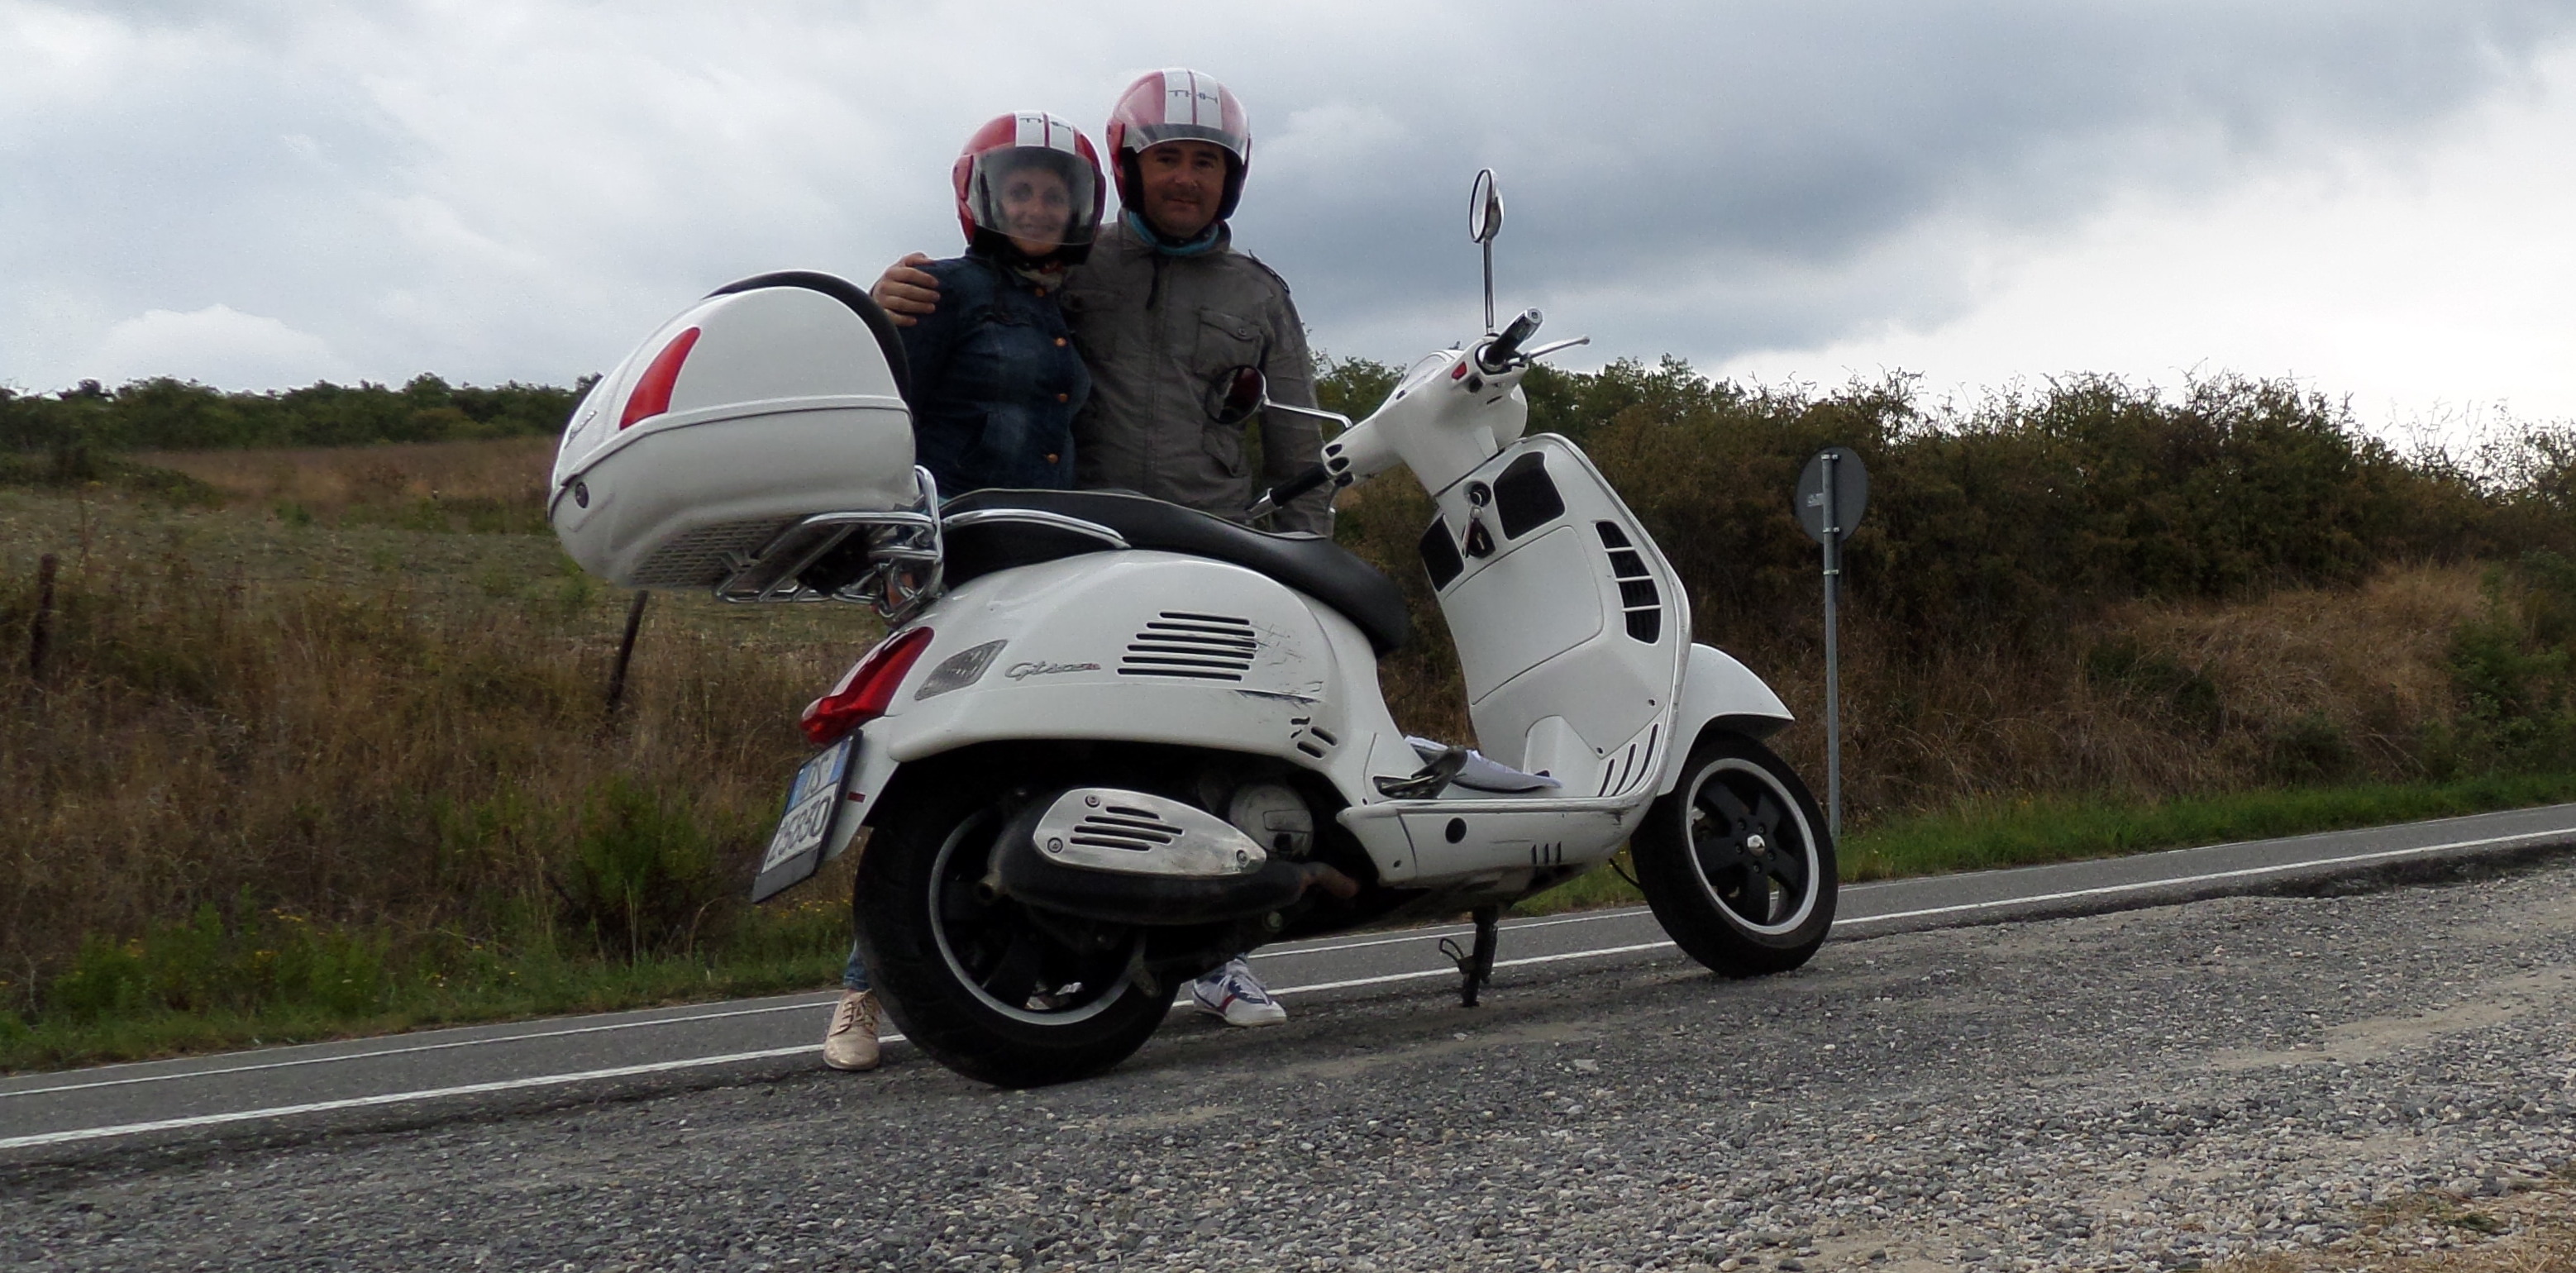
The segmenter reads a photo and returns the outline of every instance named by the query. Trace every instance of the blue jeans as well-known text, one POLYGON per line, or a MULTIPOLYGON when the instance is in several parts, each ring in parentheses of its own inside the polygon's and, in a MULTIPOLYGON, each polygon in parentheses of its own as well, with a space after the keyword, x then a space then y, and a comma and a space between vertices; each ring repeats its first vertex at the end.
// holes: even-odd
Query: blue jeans
POLYGON ((856 992, 872 989, 869 973, 857 944, 854 938, 844 969, 843 982, 845 990, 856 992))

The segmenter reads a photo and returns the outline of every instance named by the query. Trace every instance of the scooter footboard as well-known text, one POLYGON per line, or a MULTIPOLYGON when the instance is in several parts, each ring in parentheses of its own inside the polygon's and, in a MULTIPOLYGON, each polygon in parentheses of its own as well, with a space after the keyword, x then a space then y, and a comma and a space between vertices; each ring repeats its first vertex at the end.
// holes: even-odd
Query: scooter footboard
POLYGON ((1668 794, 1678 782, 1686 760, 1701 735, 1714 723, 1761 741, 1794 721, 1795 717, 1765 682, 1736 659, 1715 647, 1695 643, 1689 647, 1685 678, 1675 714, 1673 744, 1665 754, 1656 794, 1668 794))

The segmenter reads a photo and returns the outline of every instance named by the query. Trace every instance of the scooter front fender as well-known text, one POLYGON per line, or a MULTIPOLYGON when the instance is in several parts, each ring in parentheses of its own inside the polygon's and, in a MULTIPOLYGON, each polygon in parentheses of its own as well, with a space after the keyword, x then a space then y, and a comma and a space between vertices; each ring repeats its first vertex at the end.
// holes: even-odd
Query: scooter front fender
POLYGON ((1763 740, 1794 721, 1795 717, 1770 687, 1735 658, 1713 647, 1695 643, 1689 647, 1685 675, 1674 723, 1674 743, 1665 754, 1656 794, 1669 794, 1677 784, 1689 754, 1702 734, 1713 725, 1763 740))

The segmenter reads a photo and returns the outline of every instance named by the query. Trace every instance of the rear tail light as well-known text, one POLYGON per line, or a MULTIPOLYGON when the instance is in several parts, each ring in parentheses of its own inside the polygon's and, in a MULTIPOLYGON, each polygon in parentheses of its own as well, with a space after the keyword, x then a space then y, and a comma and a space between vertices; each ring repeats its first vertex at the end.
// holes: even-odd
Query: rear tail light
POLYGON ((866 653, 829 693, 810 704, 801 717, 801 727, 815 745, 829 745, 861 725, 884 714, 901 682, 931 642, 932 629, 916 626, 890 636, 866 653))
POLYGON ((621 430, 647 418, 667 412, 677 375, 700 335, 700 329, 692 326, 673 339, 645 369, 628 398, 619 423, 621 430))

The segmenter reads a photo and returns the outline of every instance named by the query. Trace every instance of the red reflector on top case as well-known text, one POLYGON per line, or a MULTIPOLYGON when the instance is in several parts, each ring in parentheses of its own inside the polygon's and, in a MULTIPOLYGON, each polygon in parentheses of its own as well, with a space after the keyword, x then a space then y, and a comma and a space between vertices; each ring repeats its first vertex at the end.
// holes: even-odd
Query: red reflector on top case
POLYGON ((1467 370, 1466 360, 1462 359, 1453 369, 1451 376, 1452 380, 1463 378, 1467 370))
POLYGON ((647 367, 630 394, 618 425, 621 430, 641 420, 667 412, 677 375, 700 334, 700 329, 693 327, 684 331, 667 345, 647 367))

